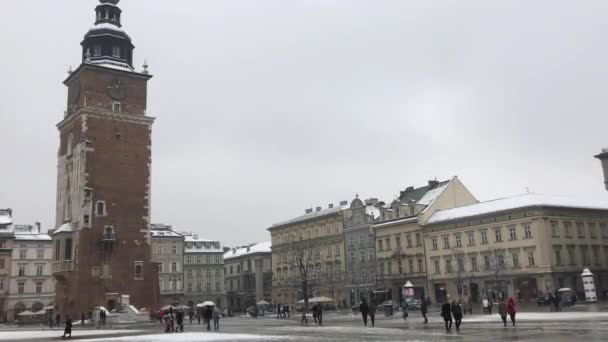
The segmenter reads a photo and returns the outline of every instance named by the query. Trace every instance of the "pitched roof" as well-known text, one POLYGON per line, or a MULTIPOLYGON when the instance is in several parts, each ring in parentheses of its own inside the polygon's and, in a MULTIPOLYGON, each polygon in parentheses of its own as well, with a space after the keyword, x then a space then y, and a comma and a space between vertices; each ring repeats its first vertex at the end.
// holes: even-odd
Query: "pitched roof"
POLYGON ((491 200, 470 205, 446 210, 438 210, 428 219, 427 224, 431 224, 450 221, 487 214, 529 207, 554 207, 601 210, 608 210, 608 202, 597 202, 586 200, 581 200, 562 197, 530 193, 510 197, 491 200))
POLYGON ((319 211, 315 211, 299 216, 295 218, 274 224, 272 226, 270 229, 280 226, 291 224, 308 220, 322 217, 332 215, 338 213, 343 210, 350 208, 347 204, 342 206, 336 206, 332 208, 327 208, 319 211))

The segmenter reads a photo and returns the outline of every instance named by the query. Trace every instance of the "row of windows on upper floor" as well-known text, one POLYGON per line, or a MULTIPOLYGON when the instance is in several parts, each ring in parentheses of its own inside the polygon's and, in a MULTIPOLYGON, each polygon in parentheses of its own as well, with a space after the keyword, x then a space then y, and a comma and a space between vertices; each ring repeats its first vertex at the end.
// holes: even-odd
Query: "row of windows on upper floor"
POLYGON ((40 243, 27 243, 23 242, 19 243, 15 243, 12 247, 9 247, 9 245, 8 240, 4 239, 0 239, 0 249, 11 248, 22 248, 20 249, 35 248, 42 249, 46 248, 50 248, 51 246, 50 244, 40 243))
MULTIPOLYGON (((17 257, 18 260, 33 259, 34 259, 34 250, 29 250, 30 252, 28 253, 28 249, 19 249, 17 253, 18 253, 17 257)), ((45 259, 45 254, 44 256, 45 249, 43 248, 39 248, 35 250, 35 258, 36 260, 40 260, 45 259)), ((0 258, 0 269, 4 268, 5 260, 4 258, 0 258)))
MULTIPOLYGON (((313 248, 312 252, 312 256, 315 261, 323 258, 326 259, 339 259, 341 256, 341 248, 339 244, 336 245, 323 247, 313 248)), ((284 252, 276 256, 278 259, 274 259, 278 262, 287 263, 289 262, 289 252, 284 252)))
POLYGON ((340 232, 339 224, 326 224, 318 227, 303 229, 296 232, 275 233, 272 237, 273 239, 273 244, 276 245, 283 243, 293 242, 303 240, 307 240, 320 237, 336 234, 340 232))
MULTIPOLYGON (((111 55, 112 57, 125 59, 128 50, 117 45, 113 45, 112 48, 111 55)), ((101 57, 103 54, 103 47, 98 44, 93 46, 93 51, 88 51, 90 52, 92 57, 101 57)))
POLYGON ((44 272, 47 267, 46 264, 34 264, 33 267, 27 267, 31 265, 27 264, 24 264, 20 263, 17 266, 17 276, 21 277, 28 276, 45 276, 45 272, 44 272))
MULTIPOLYGON (((21 295, 26 294, 34 294, 41 295, 43 289, 44 281, 36 280, 32 282, 33 287, 26 285, 30 282, 27 280, 21 280, 17 282, 17 294, 21 295), (33 291, 27 291, 29 287, 33 291)), ((7 281, 5 278, 0 277, 0 292, 3 291, 8 290, 8 286, 7 281)))
MULTIPOLYGON (((375 240, 377 240, 378 247, 378 251, 382 251, 386 250, 387 251, 392 250, 391 243, 391 237, 379 237, 375 240)), ((415 247, 422 247, 422 237, 421 233, 415 233, 414 237, 415 239, 415 247)), ((406 238, 406 248, 413 248, 412 234, 405 234, 406 238)), ((394 236, 395 242, 395 248, 401 249, 402 245, 401 244, 401 234, 394 236)))
MULTIPOLYGON (((455 248, 463 247, 463 233, 454 233, 450 235, 448 234, 441 236, 443 242, 442 247, 444 249, 448 249, 452 248, 451 239, 451 235, 453 235, 455 244, 454 245, 455 248)), ((519 225, 509 225, 507 227, 508 241, 517 240, 518 238, 519 225)), ((523 230, 523 239, 532 239, 532 228, 529 223, 521 224, 521 230, 523 230)), ((503 231, 502 227, 492 228, 494 238, 494 242, 498 243, 503 242, 503 231)), ((480 244, 484 245, 489 243, 488 234, 488 229, 485 228, 478 230, 480 238, 480 244)), ((476 245, 476 231, 466 231, 467 241, 467 246, 472 246, 476 245)), ((431 250, 439 250, 438 237, 434 236, 430 238, 431 242, 431 250)))
MULTIPOLYGON (((395 264, 391 261, 385 262, 380 262, 378 265, 378 272, 381 274, 402 274, 406 272, 403 261, 399 259, 395 264), (392 268, 394 264, 396 267, 396 269, 392 268)), ((424 272, 424 262, 422 258, 418 258, 414 259, 412 258, 407 259, 409 267, 409 273, 424 272)))
MULTIPOLYGON (((171 290, 176 291, 183 289, 182 282, 177 279, 173 279, 168 282, 160 282, 160 290, 163 291, 171 290)), ((195 289, 192 283, 188 282, 190 283, 186 283, 186 292, 190 293, 196 289, 196 292, 202 292, 204 288, 207 292, 211 292, 211 282, 206 282, 204 287, 202 282, 197 283, 195 289)), ((219 282, 215 282, 215 287, 216 291, 222 291, 221 282, 217 281, 219 282)))
MULTIPOLYGON (((520 254, 518 251, 512 251, 510 263, 506 260, 507 256, 505 253, 499 253, 482 255, 483 267, 483 271, 495 271, 507 269, 509 266, 514 269, 520 269, 522 265, 519 258, 520 254)), ((443 273, 452 273, 456 272, 460 273, 467 272, 481 272, 478 263, 478 255, 468 256, 469 261, 467 269, 466 257, 462 256, 448 257, 444 259, 444 266, 443 273), (452 267, 452 262, 455 258, 456 262, 456 268, 452 267)), ((527 267, 536 267, 535 256, 535 250, 526 250, 527 262, 527 267)), ((433 270, 435 274, 441 274, 442 271, 439 258, 433 258, 433 270)))
MULTIPOLYGON (((571 245, 567 245, 565 249, 561 245, 553 245, 554 255, 554 261, 557 266, 565 266, 565 256, 567 256, 569 266, 579 266, 579 261, 576 256, 576 250, 577 246, 571 245), (567 251, 564 255, 563 251, 564 249, 567 251)), ((589 246, 583 245, 578 246, 580 258, 580 263, 583 266, 591 266, 591 260, 589 250, 589 246)), ((594 244, 591 248, 591 254, 594 266, 602 266, 602 260, 600 246, 594 244)), ((604 260, 608 266, 608 246, 603 246, 604 254, 604 260)))
POLYGON ((598 236, 598 226, 602 238, 608 238, 608 223, 603 222, 599 223, 593 222, 586 222, 578 221, 574 222, 568 221, 550 221, 551 226, 552 236, 556 238, 561 237, 562 231, 566 238, 574 238, 573 227, 576 227, 576 236, 579 238, 584 238, 589 237, 595 240, 598 236))

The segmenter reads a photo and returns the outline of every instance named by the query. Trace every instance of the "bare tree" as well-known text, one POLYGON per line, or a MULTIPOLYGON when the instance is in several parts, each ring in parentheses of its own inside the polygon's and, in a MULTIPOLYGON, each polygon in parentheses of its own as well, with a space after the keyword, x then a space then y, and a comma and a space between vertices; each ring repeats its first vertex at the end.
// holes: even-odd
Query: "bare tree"
POLYGON ((288 261, 290 268, 296 274, 299 290, 302 292, 304 301, 304 306, 302 314, 302 321, 307 323, 306 314, 308 312, 309 296, 309 284, 310 278, 314 270, 314 248, 310 245, 303 245, 294 242, 289 250, 289 254, 288 261))

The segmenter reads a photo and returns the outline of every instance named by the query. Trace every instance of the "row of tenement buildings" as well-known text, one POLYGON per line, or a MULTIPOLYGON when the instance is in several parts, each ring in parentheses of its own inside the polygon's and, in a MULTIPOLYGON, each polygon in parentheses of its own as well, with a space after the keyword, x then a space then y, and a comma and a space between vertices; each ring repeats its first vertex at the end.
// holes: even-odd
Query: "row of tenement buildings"
POLYGON ((273 278, 272 301, 279 303, 294 303, 302 298, 299 274, 290 265, 290 253, 295 249, 310 248, 313 252, 312 270, 309 277, 310 295, 334 298, 338 304, 350 306, 374 294, 386 299, 402 300, 402 288, 408 281, 413 285, 416 296, 430 297, 432 302, 442 302, 450 298, 478 302, 484 297, 493 297, 501 294, 518 296, 524 301, 532 301, 540 294, 570 286, 582 295, 583 287, 580 275, 585 266, 595 274, 598 291, 608 287, 608 203, 593 203, 529 193, 479 203, 457 177, 442 182, 432 181, 420 188, 408 187, 390 204, 374 198, 363 200, 359 198, 324 208, 307 209, 304 215, 274 225, 267 229, 271 232, 273 278))
MULTIPOLYGON (((233 310, 243 310, 264 299, 269 300, 271 286, 270 243, 262 243, 233 248, 224 248, 220 242, 204 239, 195 234, 184 232, 178 233, 169 226, 162 224, 151 224, 151 237, 152 261, 157 267, 159 276, 158 281, 160 292, 160 305, 176 305, 183 304, 193 307, 198 303, 209 300, 213 301, 221 308, 227 307, 233 310)), ((13 223, 12 209, 1 209, 0 214, 0 321, 16 321, 22 312, 40 313, 55 308, 55 282, 53 275, 65 260, 60 249, 53 248, 52 237, 57 231, 42 232, 40 222, 33 225, 18 225, 13 223)), ((110 310, 119 309, 119 298, 101 304, 110 310)), ((112 278, 111 270, 99 270, 98 278, 112 278)))

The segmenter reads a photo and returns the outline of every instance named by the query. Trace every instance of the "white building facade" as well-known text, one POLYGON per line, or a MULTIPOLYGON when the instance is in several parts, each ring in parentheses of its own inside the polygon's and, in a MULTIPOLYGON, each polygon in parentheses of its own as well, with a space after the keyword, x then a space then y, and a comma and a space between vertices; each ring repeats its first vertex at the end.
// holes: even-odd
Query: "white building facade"
POLYGON ((184 292, 187 305, 192 306, 207 300, 213 301, 217 307, 223 309, 226 303, 226 297, 224 285, 224 264, 223 257, 224 251, 219 241, 215 241, 203 239, 196 234, 185 236, 184 261, 184 281, 185 287, 184 292))
POLYGON ((171 226, 160 224, 152 224, 151 229, 151 233, 152 261, 157 264, 159 277, 160 301, 162 305, 174 305, 183 304, 184 300, 184 244, 185 236, 174 231, 171 226))

